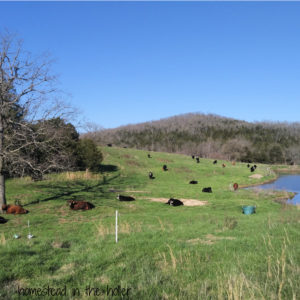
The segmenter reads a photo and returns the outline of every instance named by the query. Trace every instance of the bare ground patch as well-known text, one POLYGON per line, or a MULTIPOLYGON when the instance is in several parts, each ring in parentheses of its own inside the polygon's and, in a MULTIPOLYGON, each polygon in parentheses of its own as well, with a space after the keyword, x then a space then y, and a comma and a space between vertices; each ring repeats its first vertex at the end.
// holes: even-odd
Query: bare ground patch
POLYGON ((203 244, 210 245, 214 244, 216 241, 223 240, 233 240, 236 238, 234 237, 218 237, 211 234, 207 234, 205 238, 206 239, 194 238, 196 239, 187 240, 186 242, 191 244, 195 244, 199 243, 203 244))
MULTIPOLYGON (((203 206, 208 204, 208 202, 206 201, 202 201, 194 199, 180 199, 184 204, 186 206, 203 206)), ((166 198, 146 198, 149 200, 155 202, 165 203, 170 199, 166 198)))
POLYGON ((263 177, 263 175, 259 174, 254 174, 248 177, 250 178, 259 179, 263 177))
POLYGON ((173 160, 167 159, 157 158, 158 161, 165 162, 167 163, 174 162, 173 160))

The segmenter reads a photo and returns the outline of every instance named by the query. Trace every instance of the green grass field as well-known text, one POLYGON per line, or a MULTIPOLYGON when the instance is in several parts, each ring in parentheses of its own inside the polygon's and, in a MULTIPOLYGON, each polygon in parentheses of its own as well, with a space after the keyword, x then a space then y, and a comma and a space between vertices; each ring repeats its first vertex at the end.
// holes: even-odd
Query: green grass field
POLYGON ((14 204, 17 200, 31 212, 26 215, 1 215, 10 221, 0 226, 0 299, 209 299, 300 299, 300 241, 299 237, 300 223, 300 209, 273 200, 288 197, 288 192, 277 192, 239 189, 233 192, 232 185, 235 181, 241 186, 251 185, 277 178, 273 167, 259 164, 255 173, 264 176, 259 179, 248 178, 252 174, 245 164, 220 161, 214 166, 211 160, 201 159, 198 165, 190 156, 153 152, 151 159, 147 158, 148 152, 130 149, 103 147, 104 160, 101 174, 91 174, 86 172, 55 174, 40 182, 34 182, 27 178, 8 180, 6 185, 8 204, 14 204), (168 198, 205 200, 207 205, 173 207, 150 199, 168 198), (71 211, 65 202, 70 199, 90 201, 96 208, 89 211, 71 211), (25 296, 29 288, 41 288, 46 294, 48 286, 53 289, 52 293, 59 292, 59 287, 67 296, 25 296), (256 214, 242 215, 242 205, 257 205, 256 214), (136 197, 134 202, 119 202, 116 198, 118 193, 136 197), (115 210, 119 211, 119 242, 115 242, 115 210), (213 193, 201 193, 202 188, 212 186, 213 193), (27 239, 29 219, 33 239, 27 239), (154 172, 155 180, 148 179, 148 171, 154 172), (162 164, 167 164, 169 171, 162 172, 162 164), (198 180, 197 186, 188 184, 190 180, 198 180), (13 234, 20 234, 20 239, 14 239, 13 234), (222 169, 222 162, 227 166, 222 169))

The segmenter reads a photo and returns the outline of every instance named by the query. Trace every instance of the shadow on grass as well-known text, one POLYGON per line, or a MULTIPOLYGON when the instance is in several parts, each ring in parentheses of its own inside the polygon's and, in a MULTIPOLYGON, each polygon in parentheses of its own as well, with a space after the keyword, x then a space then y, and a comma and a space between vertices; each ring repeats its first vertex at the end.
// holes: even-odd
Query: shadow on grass
POLYGON ((99 171, 103 173, 104 172, 114 172, 118 171, 118 167, 114 165, 109 165, 109 164, 107 165, 100 165, 99 170, 99 171))
POLYGON ((55 182, 56 183, 51 182, 47 185, 40 185, 41 188, 45 189, 45 191, 50 192, 52 195, 43 199, 36 200, 28 203, 23 206, 54 200, 57 200, 64 197, 68 196, 72 196, 74 200, 78 198, 75 194, 83 192, 87 192, 96 194, 100 193, 102 195, 109 194, 104 190, 104 186, 110 184, 114 180, 120 176, 119 174, 115 176, 108 179, 104 176, 102 181, 95 184, 91 185, 89 181, 85 181, 79 180, 72 182, 61 182, 63 183, 55 182))

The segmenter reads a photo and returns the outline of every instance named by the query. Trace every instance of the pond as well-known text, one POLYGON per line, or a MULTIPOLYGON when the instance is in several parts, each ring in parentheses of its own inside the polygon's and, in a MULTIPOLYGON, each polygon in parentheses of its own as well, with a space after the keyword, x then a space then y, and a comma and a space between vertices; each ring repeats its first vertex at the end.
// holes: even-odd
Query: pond
POLYGON ((299 204, 300 204, 300 174, 295 174, 291 175, 280 175, 277 180, 271 183, 268 183, 260 185, 253 187, 248 187, 251 188, 271 189, 276 190, 284 190, 297 193, 294 197, 293 199, 289 199, 287 203, 294 204, 294 205, 299 204))

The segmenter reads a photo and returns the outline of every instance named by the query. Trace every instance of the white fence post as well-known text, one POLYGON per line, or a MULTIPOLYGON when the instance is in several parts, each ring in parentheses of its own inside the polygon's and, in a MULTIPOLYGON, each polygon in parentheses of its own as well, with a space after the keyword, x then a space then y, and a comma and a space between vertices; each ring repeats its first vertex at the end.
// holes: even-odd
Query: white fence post
POLYGON ((116 230, 116 244, 118 241, 118 212, 116 209, 116 226, 115 224, 116 230))

